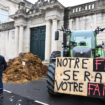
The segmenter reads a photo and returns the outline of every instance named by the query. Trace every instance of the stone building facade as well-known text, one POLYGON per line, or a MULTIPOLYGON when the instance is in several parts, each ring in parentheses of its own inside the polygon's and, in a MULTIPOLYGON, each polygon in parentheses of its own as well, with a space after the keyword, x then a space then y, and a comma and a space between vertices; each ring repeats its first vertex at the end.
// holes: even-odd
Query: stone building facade
MULTIPOLYGON (((22 0, 5 0, 0 0, 0 23, 9 22, 7 21, 12 21, 14 20, 9 17, 9 16, 13 14, 15 14, 15 13, 18 9, 18 3, 21 2, 22 0)), ((23 0, 25 2, 25 3, 27 10, 27 11, 31 8, 32 4, 29 2, 25 0, 23 0)))
MULTIPOLYGON (((105 1, 103 0, 99 0, 92 2, 86 3, 81 5, 70 7, 65 8, 61 3, 56 0, 51 0, 47 1, 43 0, 38 0, 38 2, 36 2, 27 12, 26 6, 24 2, 20 2, 18 7, 18 11, 13 15, 9 16, 15 21, 13 22, 7 23, 0 25, 0 40, 2 44, 0 46, 0 54, 4 55, 5 56, 7 60, 15 57, 18 56, 19 53, 24 52, 32 52, 32 53, 37 55, 44 61, 49 61, 49 58, 52 52, 54 51, 61 50, 62 48, 62 32, 60 32, 60 37, 59 41, 55 41, 55 35, 54 35, 56 30, 61 28, 61 26, 70 27, 71 30, 94 30, 98 24, 99 25, 102 27, 105 27, 105 1)), ((105 33, 103 33, 98 36, 98 43, 100 43, 103 41, 105 41, 105 36, 104 38, 105 33)))
MULTIPOLYGON (((97 0, 97 1, 84 4, 72 7, 69 7, 67 8, 68 10, 67 14, 69 14, 68 17, 69 22, 69 26, 71 30, 95 30, 97 26, 99 26, 103 28, 105 28, 105 0, 97 0)), ((103 40, 104 42, 105 40, 105 32, 103 32, 97 36, 98 40, 98 44, 101 44, 103 40)))

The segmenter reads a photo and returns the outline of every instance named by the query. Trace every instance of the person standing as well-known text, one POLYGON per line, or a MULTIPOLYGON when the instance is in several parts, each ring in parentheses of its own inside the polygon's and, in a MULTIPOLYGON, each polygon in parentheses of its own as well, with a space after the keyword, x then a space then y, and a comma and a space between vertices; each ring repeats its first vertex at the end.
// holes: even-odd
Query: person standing
POLYGON ((6 69, 7 65, 7 64, 4 57, 0 55, 0 98, 3 98, 3 88, 2 75, 3 71, 6 69))

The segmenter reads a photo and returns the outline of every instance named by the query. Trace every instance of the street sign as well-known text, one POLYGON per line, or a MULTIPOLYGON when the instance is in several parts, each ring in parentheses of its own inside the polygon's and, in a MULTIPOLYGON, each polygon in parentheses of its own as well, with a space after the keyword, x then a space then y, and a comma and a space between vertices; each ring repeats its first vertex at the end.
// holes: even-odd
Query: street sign
POLYGON ((54 91, 58 93, 61 93, 75 95, 85 96, 100 97, 105 97, 105 59, 103 58, 96 59, 90 58, 80 58, 64 57, 59 57, 57 58, 56 59, 56 63, 55 78, 54 91))

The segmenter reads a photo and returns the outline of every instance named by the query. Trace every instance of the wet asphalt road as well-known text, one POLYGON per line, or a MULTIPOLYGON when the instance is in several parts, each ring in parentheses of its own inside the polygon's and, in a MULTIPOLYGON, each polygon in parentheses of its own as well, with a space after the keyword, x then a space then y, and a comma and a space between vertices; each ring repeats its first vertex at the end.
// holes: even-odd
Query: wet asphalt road
MULTIPOLYGON (((12 92, 11 94, 17 95, 14 97, 19 97, 21 98, 16 98, 17 101, 16 102, 20 99, 25 104, 19 104, 20 105, 105 105, 105 101, 104 103, 103 99, 91 98, 87 97, 73 96, 67 95, 53 96, 53 97, 48 94, 46 86, 47 85, 46 83, 46 79, 40 79, 42 80, 34 81, 29 83, 19 84, 4 84, 4 88, 7 90, 11 91, 12 92), (37 103, 38 101, 39 102, 41 103, 39 104, 37 103), (34 100, 35 101, 37 102, 35 103, 34 100)), ((10 104, 2 104, 5 105, 12 105, 10 104)), ((13 104, 13 105, 17 105, 19 105, 15 103, 16 104, 13 104)), ((8 93, 8 95, 11 95, 9 93, 8 93)), ((7 97, 7 96, 3 96, 6 97, 7 97)), ((6 92, 5 94, 7 94, 6 92)), ((8 96, 9 97, 11 96, 8 96)), ((0 104, 1 105, 3 105, 1 104, 0 104)))
POLYGON ((33 100, 22 97, 18 95, 12 93, 4 92, 4 98, 2 99, 0 99, 0 105, 41 105, 37 103, 33 100))

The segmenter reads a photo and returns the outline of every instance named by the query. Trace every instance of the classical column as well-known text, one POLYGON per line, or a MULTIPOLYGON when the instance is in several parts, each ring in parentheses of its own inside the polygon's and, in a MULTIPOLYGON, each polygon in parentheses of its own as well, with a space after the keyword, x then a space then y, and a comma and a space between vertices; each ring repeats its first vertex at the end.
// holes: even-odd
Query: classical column
POLYGON ((72 21, 74 20, 70 19, 69 22, 69 27, 71 31, 73 28, 73 26, 72 21))
POLYGON ((94 26, 93 25, 93 30, 95 30, 97 25, 97 18, 96 14, 92 17, 94 18, 93 22, 94 26))
MULTIPOLYGON (((85 16, 84 18, 83 16, 82 21, 81 28, 82 26, 81 30, 86 30, 85 23, 85 16)), ((91 27, 91 24, 90 25, 91 27)))
POLYGON ((56 51, 57 51, 57 41, 55 41, 55 31, 57 31, 57 19, 53 19, 55 20, 52 20, 52 45, 51 49, 52 47, 51 52, 56 51))
POLYGON ((45 46, 45 61, 48 61, 50 57, 51 47, 51 22, 52 21, 48 20, 46 22, 46 33, 45 46))
POLYGON ((15 28, 15 44, 16 56, 18 56, 19 43, 19 30, 17 25, 15 28))
POLYGON ((19 36, 19 53, 23 52, 23 36, 24 32, 23 34, 24 30, 24 26, 21 25, 20 27, 19 36))
POLYGON ((79 18, 77 18, 76 21, 76 30, 79 30, 79 18))

